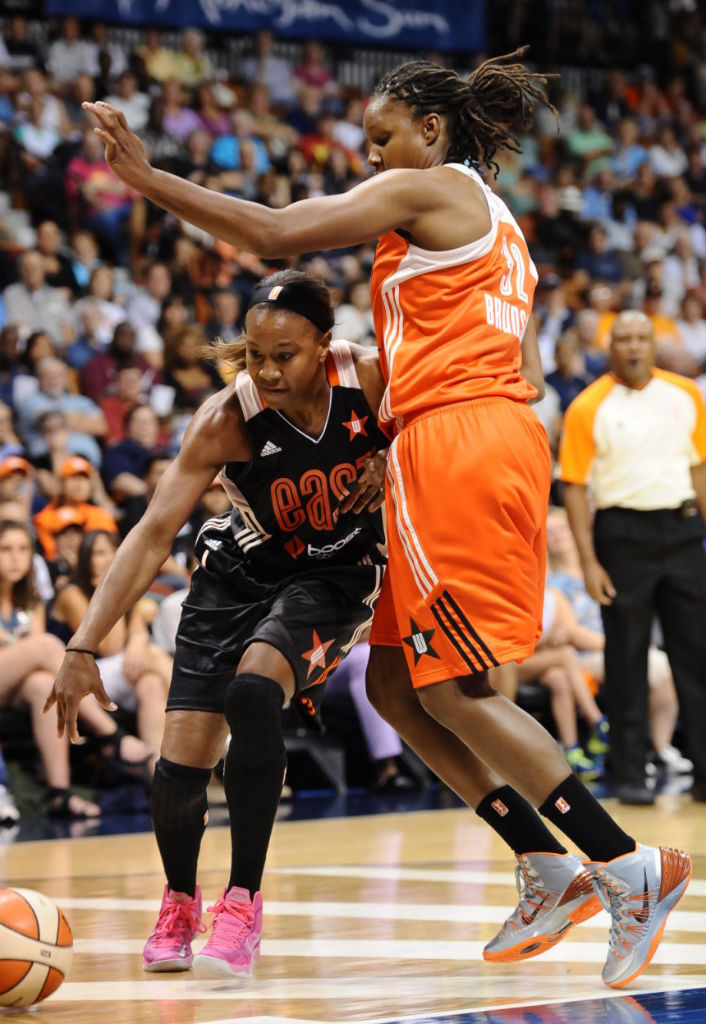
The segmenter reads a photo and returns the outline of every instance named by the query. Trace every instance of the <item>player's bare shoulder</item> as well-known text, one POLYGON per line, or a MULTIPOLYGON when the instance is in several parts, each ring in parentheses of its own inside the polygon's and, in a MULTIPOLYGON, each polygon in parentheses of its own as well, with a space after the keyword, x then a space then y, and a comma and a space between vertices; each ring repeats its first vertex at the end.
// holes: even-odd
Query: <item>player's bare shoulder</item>
POLYGON ((247 461, 250 456, 250 448, 241 406, 236 391, 234 380, 208 399, 195 412, 184 438, 184 445, 193 450, 208 451, 211 459, 217 455, 216 461, 222 463, 230 461, 247 461))
POLYGON ((376 348, 353 343, 349 343, 358 379, 362 390, 371 409, 377 414, 384 392, 385 386, 381 371, 378 353, 376 348))

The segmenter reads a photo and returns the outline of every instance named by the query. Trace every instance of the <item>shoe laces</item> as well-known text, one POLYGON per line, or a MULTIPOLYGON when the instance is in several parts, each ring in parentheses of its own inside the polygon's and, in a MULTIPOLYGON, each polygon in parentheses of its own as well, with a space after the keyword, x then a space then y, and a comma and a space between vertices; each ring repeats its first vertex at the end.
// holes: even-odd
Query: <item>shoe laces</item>
POLYGON ((503 930, 512 927, 518 928, 529 925, 537 918, 543 908, 547 910, 546 904, 551 894, 548 890, 540 888, 538 884, 542 880, 521 860, 515 867, 515 881, 519 899, 517 908, 504 924, 503 930), (520 921, 515 920, 519 917, 520 921))
POLYGON ((187 903, 168 901, 162 909, 160 913, 153 937, 153 943, 155 947, 179 941, 183 943, 190 941, 195 932, 205 932, 206 928, 203 924, 195 900, 187 903))
POLYGON ((653 917, 656 898, 656 887, 637 892, 630 892, 627 886, 611 876, 599 876, 599 885, 607 897, 611 921, 609 940, 609 948, 618 959, 630 955, 636 943, 643 938, 653 917))
POLYGON ((214 914, 212 925, 212 936, 216 941, 237 947, 252 928, 255 922, 255 911, 252 905, 226 899, 224 895, 211 906, 207 907, 207 911, 214 914))

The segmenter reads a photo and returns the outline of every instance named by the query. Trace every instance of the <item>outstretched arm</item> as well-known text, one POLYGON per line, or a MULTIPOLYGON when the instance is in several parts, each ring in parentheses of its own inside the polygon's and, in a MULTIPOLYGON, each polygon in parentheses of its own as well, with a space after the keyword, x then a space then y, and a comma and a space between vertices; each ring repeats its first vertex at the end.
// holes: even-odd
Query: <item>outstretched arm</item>
POLYGON ((224 463, 232 459, 248 459, 249 452, 238 417, 226 411, 227 399, 220 393, 204 404, 196 413, 186 433, 180 453, 161 479, 144 515, 122 543, 89 604, 85 615, 68 646, 67 653, 45 707, 45 712, 56 702, 59 735, 67 729, 72 742, 78 740, 77 721, 78 706, 83 697, 92 692, 103 707, 114 711, 114 706, 105 693, 94 659, 88 654, 71 652, 71 647, 94 652, 108 632, 145 592, 170 552, 174 538, 196 504, 224 463))
POLYGON ((129 127, 123 113, 106 103, 84 103, 84 108, 97 118, 99 125, 95 130, 106 146, 106 161, 122 180, 161 207, 223 240, 265 258, 283 257, 316 250, 361 244, 375 239, 384 232, 398 228, 412 230, 418 216, 437 209, 445 193, 436 189, 423 170, 389 170, 382 176, 366 181, 345 193, 300 201, 282 209, 271 209, 262 205, 216 193, 172 174, 151 168, 142 143, 129 127))

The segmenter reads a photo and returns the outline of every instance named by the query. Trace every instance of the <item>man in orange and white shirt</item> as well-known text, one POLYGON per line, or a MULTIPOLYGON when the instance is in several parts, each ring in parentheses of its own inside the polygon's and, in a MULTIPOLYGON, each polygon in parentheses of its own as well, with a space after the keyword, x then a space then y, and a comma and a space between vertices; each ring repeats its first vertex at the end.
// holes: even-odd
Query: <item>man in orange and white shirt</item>
POLYGON ((655 368, 655 330, 644 312, 630 311, 619 314, 612 326, 610 348, 611 370, 583 391, 567 409, 560 453, 560 470, 566 509, 579 550, 588 593, 601 603, 606 638, 605 665, 613 771, 622 803, 653 803, 654 797, 644 784, 647 728, 647 655, 654 616, 659 618, 678 693, 687 745, 695 764, 694 799, 706 799, 706 570, 703 546, 706 533, 706 405, 693 380, 655 368), (591 531, 589 488, 597 511, 591 531))

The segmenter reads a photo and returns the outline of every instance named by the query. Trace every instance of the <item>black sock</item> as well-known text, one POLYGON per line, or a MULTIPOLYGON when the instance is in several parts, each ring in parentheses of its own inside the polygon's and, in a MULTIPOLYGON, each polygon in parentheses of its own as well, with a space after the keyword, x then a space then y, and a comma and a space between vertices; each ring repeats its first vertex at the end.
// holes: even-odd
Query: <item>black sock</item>
POLYGON ((182 766, 160 757, 156 766, 151 789, 151 812, 155 835, 162 860, 169 889, 195 896, 198 857, 202 838, 206 826, 207 806, 206 790, 211 776, 211 770, 182 766))
POLYGON ((634 851, 636 847, 636 841, 624 832, 577 777, 572 772, 560 785, 555 788, 538 810, 570 838, 587 856, 589 860, 604 862, 634 851))
POLYGON ((518 856, 530 852, 542 852, 562 854, 567 852, 546 826, 530 803, 512 788, 506 785, 491 792, 478 805, 476 812, 510 847, 518 856))
POLYGON ((271 833, 280 799, 286 765, 286 753, 282 728, 283 690, 273 679, 255 674, 240 674, 228 688, 225 705, 232 736, 224 768, 224 785, 229 812, 232 843, 231 873, 228 888, 235 886, 249 890, 251 898, 260 888, 271 833))

